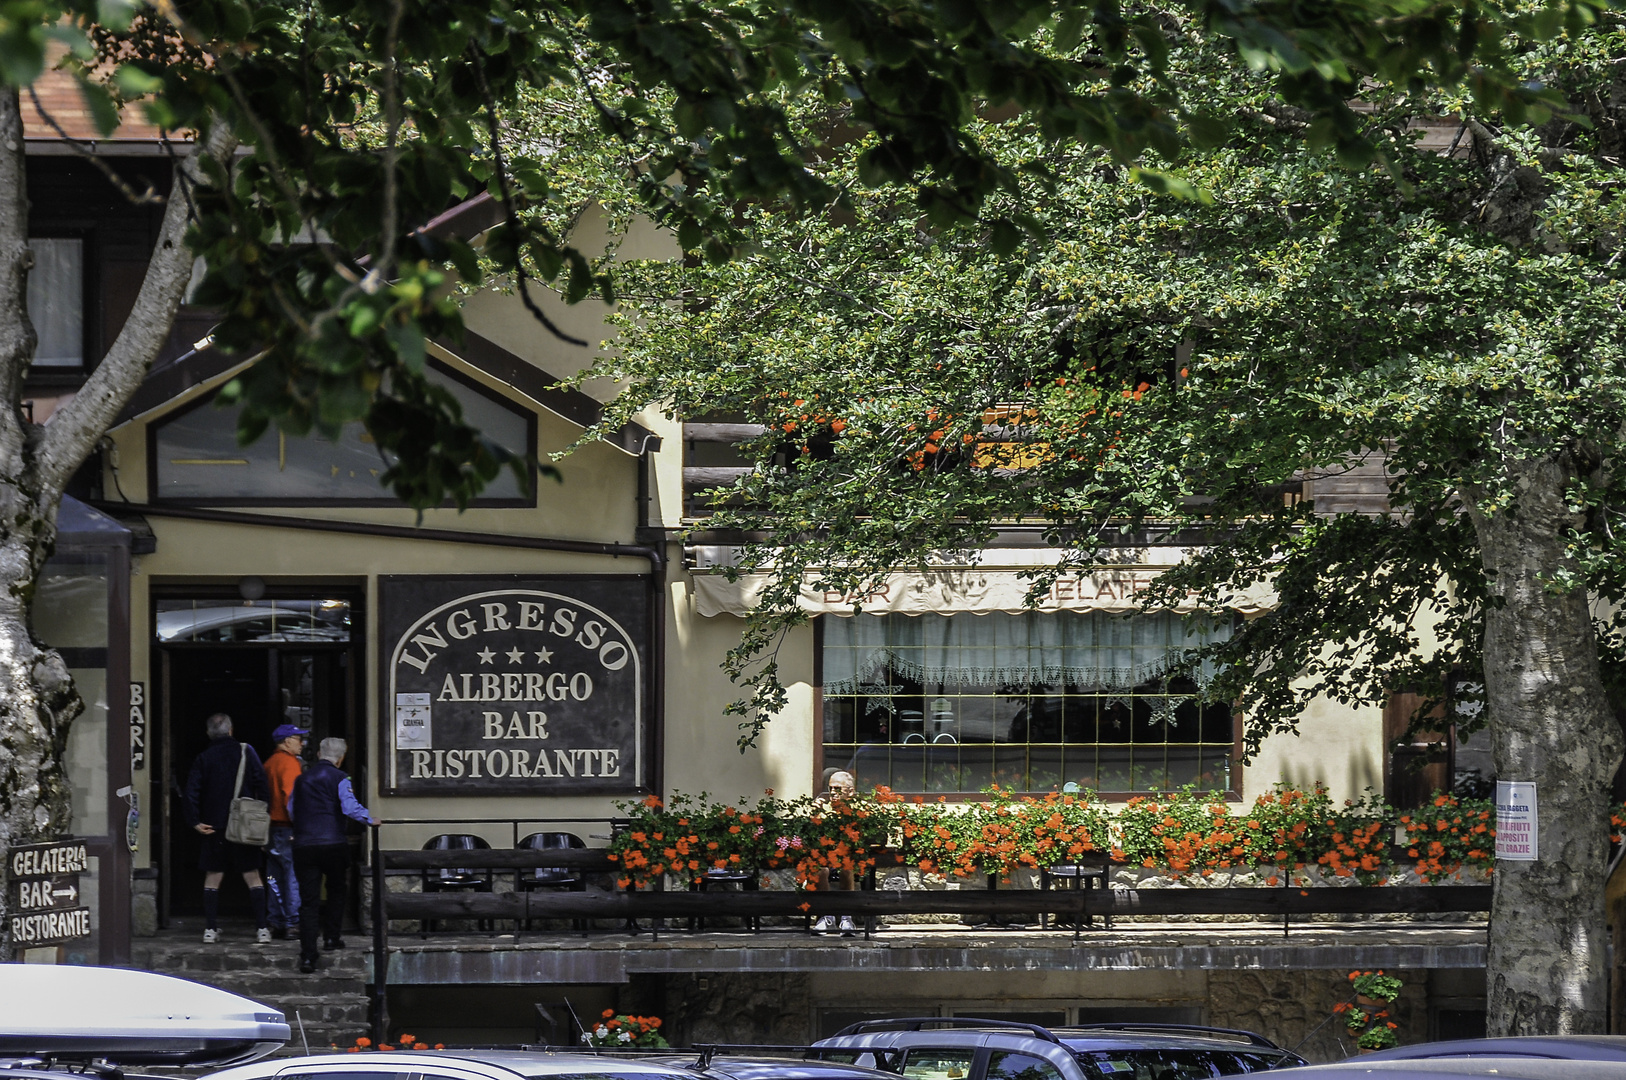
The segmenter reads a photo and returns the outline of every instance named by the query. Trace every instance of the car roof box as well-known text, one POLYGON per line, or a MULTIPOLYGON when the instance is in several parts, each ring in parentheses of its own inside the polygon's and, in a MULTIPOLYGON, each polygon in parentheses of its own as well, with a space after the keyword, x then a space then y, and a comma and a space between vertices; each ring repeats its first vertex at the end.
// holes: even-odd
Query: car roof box
POLYGON ((112 968, 3 963, 0 967, 0 1056, 82 1060, 100 1059, 122 1065, 223 1065, 251 1061, 279 1049, 291 1035, 283 1012, 246 998, 194 982, 150 972, 112 968))

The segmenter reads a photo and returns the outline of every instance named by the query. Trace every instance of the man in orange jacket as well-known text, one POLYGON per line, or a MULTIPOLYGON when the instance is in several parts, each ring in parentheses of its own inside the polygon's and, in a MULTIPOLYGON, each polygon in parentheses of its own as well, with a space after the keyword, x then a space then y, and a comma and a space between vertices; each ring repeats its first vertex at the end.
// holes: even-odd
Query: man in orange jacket
POLYGON ((272 735, 277 748, 264 764, 270 792, 271 839, 268 848, 268 889, 267 920, 274 938, 287 940, 291 926, 297 929, 300 909, 299 889, 293 863, 293 832, 288 810, 288 801, 295 783, 305 770, 301 755, 308 729, 300 729, 289 723, 276 728, 272 735))

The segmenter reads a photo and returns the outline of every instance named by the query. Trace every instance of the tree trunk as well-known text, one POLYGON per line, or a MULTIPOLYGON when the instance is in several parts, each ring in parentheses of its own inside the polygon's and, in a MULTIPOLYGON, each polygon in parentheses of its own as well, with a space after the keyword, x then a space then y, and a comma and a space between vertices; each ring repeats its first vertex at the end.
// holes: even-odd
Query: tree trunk
MULTIPOLYGON (((137 388, 168 335, 191 272, 193 259, 183 240, 189 223, 186 198, 171 198, 135 305, 116 341, 73 398, 43 426, 26 421, 20 406, 37 339, 27 313, 28 216, 25 149, 19 91, 0 87, 0 387, 6 396, 0 402, 0 866, 14 844, 65 833, 71 825, 71 804, 64 759, 70 723, 84 708, 60 654, 32 637, 31 616, 38 574, 55 546, 57 512, 64 487, 137 388)), ((201 154, 226 162, 237 142, 227 125, 216 122, 203 140, 178 161, 175 169, 197 187, 207 182, 196 161, 201 154)), ((5 893, 0 891, 0 959, 4 959, 9 939, 5 893)))
POLYGON ((54 539, 54 498, 49 508, 41 507, 42 492, 32 462, 40 428, 25 421, 18 404, 37 339, 26 310, 27 274, 32 262, 28 249, 26 174, 20 101, 16 88, 0 91, 0 377, 8 396, 0 408, 0 854, 13 843, 66 829, 69 818, 69 791, 62 762, 68 725, 82 708, 61 659, 54 653, 42 652, 31 637, 28 616, 36 574, 54 539))
POLYGON ((1486 613, 1484 656, 1486 702, 1498 778, 1537 785, 1537 862, 1497 861, 1490 931, 1488 1029, 1492 1036, 1606 1032, 1607 932, 1604 903, 1609 791, 1626 742, 1608 704, 1600 678, 1595 634, 1585 587, 1557 592, 1549 582, 1569 565, 1564 533, 1585 523, 1565 505, 1564 487, 1576 474, 1567 454, 1553 454, 1504 464, 1515 495, 1510 505, 1491 514, 1483 511, 1484 491, 1465 490, 1493 600, 1486 613))

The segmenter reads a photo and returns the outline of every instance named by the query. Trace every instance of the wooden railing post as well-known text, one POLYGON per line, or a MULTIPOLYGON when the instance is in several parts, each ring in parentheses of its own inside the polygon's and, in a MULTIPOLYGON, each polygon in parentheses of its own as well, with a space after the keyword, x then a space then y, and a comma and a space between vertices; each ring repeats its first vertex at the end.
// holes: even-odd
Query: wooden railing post
POLYGON ((388 935, 387 906, 385 900, 386 878, 380 840, 380 826, 369 828, 373 894, 373 974, 371 1024, 374 1045, 382 1044, 386 1040, 388 1019, 387 1013, 388 935))

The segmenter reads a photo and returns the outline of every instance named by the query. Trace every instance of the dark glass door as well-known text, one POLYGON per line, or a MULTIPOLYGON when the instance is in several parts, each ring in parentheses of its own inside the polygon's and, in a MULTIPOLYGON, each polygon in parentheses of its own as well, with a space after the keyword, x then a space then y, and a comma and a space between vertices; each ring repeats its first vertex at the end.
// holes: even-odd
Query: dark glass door
MULTIPOLYGON (((352 748, 344 764, 362 790, 363 747, 355 717, 352 654, 349 645, 178 644, 161 649, 163 712, 167 751, 168 795, 164 887, 167 915, 201 915, 202 872, 198 868, 201 837, 186 823, 180 799, 193 762, 208 745, 204 720, 219 711, 232 716, 236 740, 249 743, 263 760, 273 752, 272 733, 280 724, 291 723, 311 731, 304 758, 313 761, 321 739, 331 736, 346 738, 352 748)), ((222 887, 223 912, 247 910, 242 877, 229 875, 222 887)))

